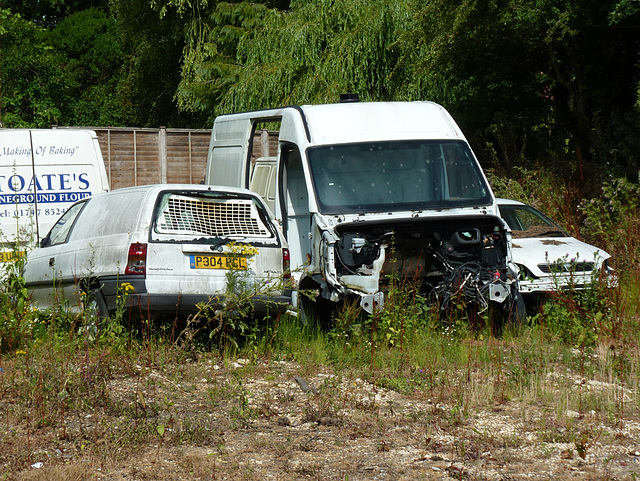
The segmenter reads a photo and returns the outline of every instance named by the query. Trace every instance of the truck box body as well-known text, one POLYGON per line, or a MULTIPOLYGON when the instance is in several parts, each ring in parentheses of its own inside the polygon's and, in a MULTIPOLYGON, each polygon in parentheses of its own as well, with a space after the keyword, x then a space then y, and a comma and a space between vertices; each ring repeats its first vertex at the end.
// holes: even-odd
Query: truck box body
POLYGON ((95 194, 109 190, 108 180, 96 134, 91 130, 0 129, 0 238, 4 250, 29 245, 36 245, 68 207, 77 201, 95 194))
POLYGON ((461 288, 483 310, 492 302, 511 310, 518 295, 515 268, 511 261, 507 226, 500 217, 493 193, 461 130, 443 107, 431 102, 352 102, 335 104, 296 106, 218 116, 213 127, 205 183, 252 188, 266 198, 272 198, 275 217, 281 224, 291 250, 291 268, 301 290, 313 290, 322 298, 333 301, 359 295, 362 307, 369 312, 383 303, 391 278, 418 279, 421 293, 446 305, 461 288), (277 152, 259 155, 253 151, 256 128, 279 126, 277 152), (274 175, 276 169, 274 191, 265 196, 263 188, 271 182, 256 177, 274 175))

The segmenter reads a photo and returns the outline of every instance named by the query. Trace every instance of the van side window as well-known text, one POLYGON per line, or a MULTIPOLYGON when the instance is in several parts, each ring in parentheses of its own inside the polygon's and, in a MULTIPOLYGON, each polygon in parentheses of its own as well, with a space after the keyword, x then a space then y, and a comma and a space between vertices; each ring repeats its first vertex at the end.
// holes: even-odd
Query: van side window
POLYGON ((42 247, 58 245, 66 242, 70 232, 79 214, 86 204, 86 201, 72 205, 62 217, 56 222, 42 242, 42 247))

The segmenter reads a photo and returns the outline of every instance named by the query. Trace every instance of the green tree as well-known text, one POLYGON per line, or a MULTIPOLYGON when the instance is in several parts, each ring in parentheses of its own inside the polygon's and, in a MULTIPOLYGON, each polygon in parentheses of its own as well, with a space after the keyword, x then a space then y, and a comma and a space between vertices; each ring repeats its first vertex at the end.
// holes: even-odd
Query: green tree
POLYGON ((123 45, 123 56, 122 63, 125 73, 119 92, 118 100, 125 114, 125 118, 129 125, 181 127, 210 127, 208 116, 198 112, 180 110, 175 98, 177 89, 181 79, 181 61, 185 44, 185 20, 174 11, 170 11, 161 17, 148 0, 111 0, 110 7, 115 18, 123 45))
POLYGON ((122 79, 123 48, 115 20, 102 10, 92 8, 72 14, 60 21, 55 28, 48 32, 48 42, 53 52, 64 59, 64 63, 60 66, 66 73, 69 81, 66 89, 60 90, 54 99, 61 110, 62 115, 60 122, 69 125, 117 125, 122 123, 125 119, 118 93, 122 79))
POLYGON ((100 8, 105 9, 109 0, 0 0, 0 8, 9 9, 15 14, 19 14, 21 17, 38 25, 52 27, 59 21, 65 17, 77 12, 91 8, 100 8))
MULTIPOLYGON (((312 0, 291 3, 289 11, 259 8, 256 4, 194 3, 179 0, 170 4, 191 20, 185 31, 185 53, 178 99, 184 109, 214 113, 267 107, 293 103, 334 101, 340 92, 354 90, 367 100, 432 99, 445 105, 463 125, 478 152, 502 170, 540 160, 575 178, 577 184, 585 184, 585 171, 605 173, 618 163, 620 133, 637 127, 640 36, 637 2, 586 0, 493 0, 485 3, 472 0, 371 0, 312 0)), ((625 166, 632 171, 639 166, 638 155, 625 159, 625 166)))
POLYGON ((366 99, 392 99, 395 82, 402 81, 393 76, 393 68, 400 53, 394 46, 397 33, 409 19, 408 0, 393 3, 386 0, 358 1, 350 0, 315 0, 306 2, 293 2, 287 7, 286 2, 243 3, 173 1, 157 6, 162 15, 173 9, 187 18, 185 31, 185 51, 181 82, 176 96, 182 109, 205 112, 210 115, 226 111, 256 108, 292 103, 334 101, 341 92, 357 89, 366 99))
POLYGON ((180 18, 184 43, 180 81, 176 94, 176 98, 179 108, 183 111, 206 116, 209 124, 212 119, 212 114, 224 94, 237 80, 240 66, 237 62, 237 48, 243 37, 260 26, 270 8, 278 12, 289 7, 289 0, 265 0, 254 2, 246 2, 232 3, 214 0, 210 1, 206 0, 152 0, 152 5, 163 20, 169 17, 180 18))
POLYGON ((363 100, 392 100, 408 97, 397 89, 406 80, 397 74, 396 68, 403 51, 396 40, 407 28, 411 21, 409 0, 392 1, 384 0, 357 1, 351 0, 316 0, 294 3, 289 13, 270 11, 261 27, 245 35, 239 44, 237 60, 242 66, 237 81, 222 98, 220 108, 225 111, 255 108, 294 103, 315 103, 336 101, 340 93, 358 92, 363 100))
POLYGON ((2 25, 0 32, 0 111, 2 115, 0 122, 6 127, 25 127, 48 126, 57 122, 62 116, 60 106, 55 99, 68 89, 71 82, 65 70, 59 67, 64 64, 63 58, 52 51, 47 39, 47 31, 7 10, 0 10, 2 25))
POLYGON ((611 168, 611 126, 634 109, 637 93, 640 29, 630 27, 633 20, 638 21, 638 9, 623 8, 629 2, 553 0, 525 1, 508 0, 485 2, 466 0, 436 0, 422 3, 420 14, 420 54, 410 58, 426 75, 427 89, 451 107, 467 128, 479 134, 483 142, 490 141, 498 147, 507 168, 526 160, 527 154, 573 172, 580 181, 586 170, 611 168), (624 11, 625 26, 610 21, 617 11, 624 11))
MULTIPOLYGON (((168 18, 162 21, 146 0, 112 0, 110 11, 97 8, 88 8, 76 11, 46 26, 25 19, 7 10, 3 10, 3 28, 0 35, 0 113, 5 127, 47 127, 53 124, 66 125, 119 125, 200 127, 208 124, 204 115, 180 112, 174 98, 180 79, 180 60, 183 50, 182 21, 168 18)), ((66 6, 81 4, 67 1, 66 6)))
POLYGON ((122 123, 123 117, 117 95, 121 72, 122 56, 121 46, 114 21, 103 11, 91 8, 73 14, 58 22, 55 28, 46 28, 35 24, 5 10, 4 32, 0 36, 1 111, 3 124, 9 127, 48 127, 53 124, 66 125, 103 125, 122 123))

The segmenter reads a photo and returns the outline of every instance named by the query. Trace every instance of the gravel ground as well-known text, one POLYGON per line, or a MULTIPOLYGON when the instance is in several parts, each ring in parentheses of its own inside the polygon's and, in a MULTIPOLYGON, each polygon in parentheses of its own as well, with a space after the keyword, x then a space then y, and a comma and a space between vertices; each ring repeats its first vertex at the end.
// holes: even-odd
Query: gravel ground
MULTIPOLYGON (((609 415, 558 410, 558 402, 530 404, 522 400, 479 400, 465 404, 447 395, 432 400, 426 392, 401 393, 379 387, 355 376, 337 375, 323 367, 308 368, 286 360, 254 363, 241 359, 224 366, 209 360, 191 363, 186 369, 169 366, 161 371, 135 366, 132 372, 113 375, 92 393, 103 400, 100 408, 58 413, 47 422, 35 422, 39 417, 37 411, 24 418, 8 390, 0 400, 0 479, 19 480, 97 479, 101 480, 254 479, 384 480, 442 479, 491 480, 563 480, 636 479, 640 469, 640 423, 631 418, 618 423, 609 415)), ((604 383, 577 382, 575 393, 611 388, 604 383)), ((546 382, 558 382, 552 375, 546 382)))

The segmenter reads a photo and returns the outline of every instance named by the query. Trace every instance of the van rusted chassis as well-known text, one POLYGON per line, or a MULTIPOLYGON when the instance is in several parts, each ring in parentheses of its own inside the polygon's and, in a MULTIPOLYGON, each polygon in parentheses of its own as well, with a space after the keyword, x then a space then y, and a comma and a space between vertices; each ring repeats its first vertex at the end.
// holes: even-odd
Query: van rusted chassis
POLYGON ((359 296, 362 308, 369 312, 383 305, 392 279, 411 282, 428 301, 445 309, 462 300, 477 313, 483 312, 492 304, 504 312, 518 308, 517 303, 521 302, 517 287, 515 270, 510 262, 507 233, 503 222, 499 217, 487 214, 432 218, 416 213, 414 217, 399 219, 395 216, 370 220, 361 219, 332 226, 315 224, 314 233, 323 237, 317 257, 322 266, 309 265, 306 276, 301 279, 300 289, 315 289, 319 297, 336 302, 344 298, 359 296))

